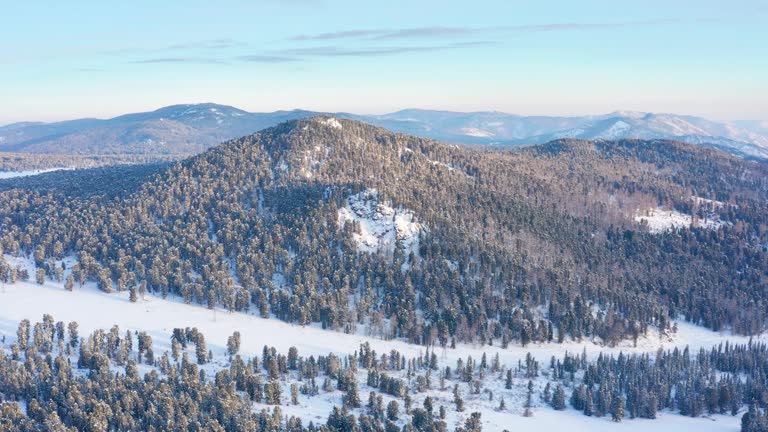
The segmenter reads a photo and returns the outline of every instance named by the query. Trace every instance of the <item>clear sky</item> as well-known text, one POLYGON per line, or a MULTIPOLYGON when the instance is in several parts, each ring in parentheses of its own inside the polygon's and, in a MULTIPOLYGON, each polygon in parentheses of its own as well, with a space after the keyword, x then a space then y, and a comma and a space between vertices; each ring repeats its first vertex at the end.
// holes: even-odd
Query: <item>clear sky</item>
POLYGON ((761 0, 595 0, 589 1, 439 0, 285 0, 155 1, 37 0, 0 3, 0 124, 24 120, 54 120, 84 117, 106 117, 179 103, 216 102, 255 111, 301 108, 314 110, 380 113, 406 108, 465 110, 496 110, 524 114, 582 114, 626 110, 665 112, 700 115, 716 119, 768 119, 768 2, 761 0))

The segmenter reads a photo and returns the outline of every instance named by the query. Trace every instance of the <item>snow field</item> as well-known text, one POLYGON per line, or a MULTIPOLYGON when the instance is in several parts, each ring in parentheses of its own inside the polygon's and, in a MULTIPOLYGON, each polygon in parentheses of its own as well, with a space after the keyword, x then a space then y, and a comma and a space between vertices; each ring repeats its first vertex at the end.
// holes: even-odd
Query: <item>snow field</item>
MULTIPOLYGON (((244 313, 229 313, 221 309, 211 310, 195 305, 186 305, 177 298, 164 299, 152 296, 131 304, 127 292, 107 294, 100 291, 91 282, 68 293, 59 282, 47 281, 43 286, 26 280, 0 287, 0 336, 5 337, 6 347, 14 341, 19 320, 40 321, 44 313, 49 313, 58 321, 78 321, 82 338, 97 329, 107 330, 117 324, 123 333, 127 330, 145 331, 152 336, 156 359, 169 350, 172 329, 176 327, 196 327, 205 335, 207 346, 214 354, 214 361, 203 368, 211 372, 227 366, 226 340, 235 331, 240 331, 242 338, 240 354, 244 359, 260 355, 265 344, 285 354, 291 346, 297 347, 300 356, 335 354, 342 357, 359 349, 360 344, 368 342, 378 355, 396 350, 409 359, 424 355, 426 348, 397 340, 383 340, 366 336, 362 327, 355 335, 324 330, 316 326, 304 327, 244 313)), ((586 417, 574 410, 556 411, 540 401, 539 394, 548 381, 544 375, 534 379, 534 417, 522 417, 528 379, 521 375, 515 376, 513 390, 506 390, 500 373, 489 372, 483 381, 484 387, 479 395, 472 394, 468 384, 452 379, 441 391, 438 371, 432 371, 432 389, 412 396, 414 408, 421 407, 426 396, 433 397, 435 413, 441 404, 447 408, 447 421, 450 428, 476 411, 481 411, 484 431, 517 430, 552 430, 563 427, 575 431, 643 431, 653 428, 661 432, 669 430, 737 431, 740 417, 716 416, 709 418, 690 418, 667 412, 659 413, 658 420, 626 419, 618 425, 605 418, 586 417), (454 408, 452 389, 457 382, 465 403, 465 412, 457 413, 454 408), (503 395, 507 409, 501 412, 496 410, 503 395)), ((638 341, 637 348, 628 341, 613 349, 590 341, 568 341, 562 344, 511 345, 506 350, 496 346, 459 345, 456 349, 435 349, 441 370, 448 366, 455 370, 457 360, 471 356, 477 363, 486 353, 489 364, 497 353, 503 367, 514 369, 529 353, 539 361, 541 371, 547 371, 551 356, 561 357, 564 352, 577 353, 585 352, 592 359, 599 353, 641 353, 689 345, 693 351, 729 340, 734 343, 746 343, 749 338, 714 332, 680 321, 677 334, 661 336, 652 331, 638 341)), ((343 393, 337 390, 312 397, 299 394, 299 405, 290 405, 290 384, 298 381, 293 373, 283 384, 281 411, 285 414, 302 417, 305 426, 311 421, 324 424, 332 407, 341 405, 343 393)), ((366 385, 367 370, 360 369, 358 373, 359 393, 363 407, 355 412, 364 414, 370 388, 366 385)), ((29 260, 5 256, 12 265, 25 264, 34 278, 34 266, 29 260)), ((388 375, 405 379, 405 371, 387 371, 388 375)), ((380 393, 386 405, 394 397, 380 393)), ((401 399, 401 426, 406 420, 401 399)), ((254 410, 273 407, 254 403, 254 410)), ((426 370, 417 370, 415 375, 424 375, 426 370)), ((195 348, 188 349, 191 359, 195 348)), ((322 378, 316 383, 322 387, 322 378)), ((66 262, 71 268, 71 258, 66 262)))

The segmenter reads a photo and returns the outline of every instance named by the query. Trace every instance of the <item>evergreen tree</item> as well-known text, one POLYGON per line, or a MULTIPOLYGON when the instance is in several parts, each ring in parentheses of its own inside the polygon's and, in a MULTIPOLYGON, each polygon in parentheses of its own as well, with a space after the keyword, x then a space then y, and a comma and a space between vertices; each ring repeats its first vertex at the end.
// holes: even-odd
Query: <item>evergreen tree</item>
POLYGON ((387 418, 387 419, 393 422, 398 420, 399 416, 399 405, 397 401, 393 400, 388 403, 386 410, 387 418))
POLYGON ((615 422, 620 422, 624 417, 624 413, 625 407, 624 398, 620 395, 613 395, 611 403, 611 410, 612 420, 615 422))
POLYGON ((566 408, 565 397, 565 393, 563 389, 560 385, 557 385, 553 393, 551 405, 556 410, 563 410, 566 408))

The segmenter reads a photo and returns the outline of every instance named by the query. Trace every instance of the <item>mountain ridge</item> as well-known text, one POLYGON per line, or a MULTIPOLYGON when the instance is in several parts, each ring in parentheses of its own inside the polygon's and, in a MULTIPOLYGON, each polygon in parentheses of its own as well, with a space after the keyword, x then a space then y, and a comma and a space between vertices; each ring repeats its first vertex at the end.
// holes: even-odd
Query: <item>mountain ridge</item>
POLYGON ((739 128, 738 123, 728 124, 715 122, 699 117, 673 114, 618 111, 606 114, 581 116, 525 116, 494 111, 464 112, 406 109, 383 115, 360 115, 348 113, 326 113, 302 110, 284 110, 265 113, 254 113, 229 106, 212 103, 170 105, 148 112, 127 114, 108 119, 79 119, 53 123, 23 122, 0 127, 0 151, 27 153, 92 154, 169 154, 186 155, 198 153, 223 141, 243 136, 288 120, 326 114, 362 121, 394 131, 454 143, 508 146, 539 144, 561 138, 600 139, 671 139, 719 148, 742 157, 768 158, 768 135, 762 133, 761 123, 740 123, 751 128, 739 128))

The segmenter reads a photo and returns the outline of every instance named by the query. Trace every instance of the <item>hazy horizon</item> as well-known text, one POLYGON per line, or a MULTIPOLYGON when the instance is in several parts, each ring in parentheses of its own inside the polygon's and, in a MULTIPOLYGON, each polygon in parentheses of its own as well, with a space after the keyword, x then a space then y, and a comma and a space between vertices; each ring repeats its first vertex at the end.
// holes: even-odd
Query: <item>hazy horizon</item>
POLYGON ((579 114, 537 113, 528 113, 514 112, 492 109, 486 109, 462 111, 454 109, 447 109, 431 107, 404 107, 388 111, 374 112, 359 112, 344 110, 313 110, 302 107, 284 108, 263 111, 253 110, 240 106, 212 101, 203 101, 199 102, 183 102, 132 111, 119 112, 114 115, 88 115, 80 117, 70 117, 48 120, 43 120, 31 118, 19 121, 0 122, 0 127, 4 127, 19 123, 54 123, 85 119, 109 120, 120 116, 138 113, 147 113, 173 106, 198 105, 210 104, 222 106, 227 106, 253 113, 270 113, 284 111, 309 111, 321 113, 338 114, 342 113, 363 116, 377 116, 391 114, 402 111, 414 110, 423 111, 436 111, 462 113, 484 113, 494 112, 507 115, 526 117, 577 117, 602 116, 610 114, 645 113, 700 117, 705 119, 728 124, 749 122, 766 123, 764 119, 751 119, 747 118, 726 120, 677 112, 624 110, 620 109, 602 112, 587 112, 579 114))

